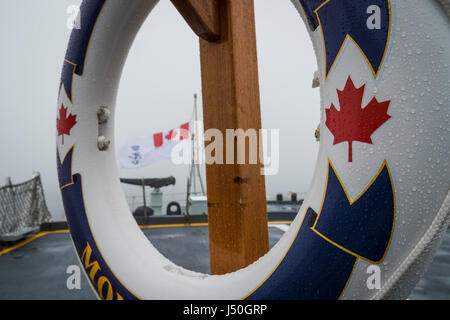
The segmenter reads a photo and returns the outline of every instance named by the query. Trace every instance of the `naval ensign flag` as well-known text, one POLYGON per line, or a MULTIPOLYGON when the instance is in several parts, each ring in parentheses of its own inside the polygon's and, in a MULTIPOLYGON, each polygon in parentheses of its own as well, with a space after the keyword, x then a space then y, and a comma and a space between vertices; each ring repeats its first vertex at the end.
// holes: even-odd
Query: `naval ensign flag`
POLYGON ((189 122, 177 128, 164 132, 160 132, 152 135, 132 138, 128 139, 120 149, 118 156, 121 168, 128 169, 144 167, 156 162, 163 160, 170 160, 172 155, 172 149, 180 143, 190 142, 190 127, 189 122))

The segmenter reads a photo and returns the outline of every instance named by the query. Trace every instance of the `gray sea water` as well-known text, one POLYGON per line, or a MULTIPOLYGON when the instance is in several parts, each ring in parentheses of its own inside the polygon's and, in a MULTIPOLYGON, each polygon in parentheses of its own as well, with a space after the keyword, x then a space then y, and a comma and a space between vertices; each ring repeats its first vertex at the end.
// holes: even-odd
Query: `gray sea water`
POLYGON ((437 250, 431 263, 426 272, 413 291, 408 299, 417 300, 450 300, 450 228, 448 228, 443 237, 442 243, 437 250))

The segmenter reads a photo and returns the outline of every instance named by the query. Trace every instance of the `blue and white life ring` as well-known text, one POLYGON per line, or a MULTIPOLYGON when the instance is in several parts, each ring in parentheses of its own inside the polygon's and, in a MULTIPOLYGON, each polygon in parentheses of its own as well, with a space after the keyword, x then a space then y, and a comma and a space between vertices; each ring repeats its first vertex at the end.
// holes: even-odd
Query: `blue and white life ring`
POLYGON ((450 63, 449 0, 293 0, 308 29, 316 52, 321 90, 321 142, 313 180, 302 207, 290 228, 272 250, 248 267, 226 275, 209 275, 188 271, 174 264, 159 253, 139 229, 122 194, 116 164, 113 142, 115 103, 121 73, 129 50, 140 27, 158 1, 154 0, 84 0, 81 9, 81 28, 73 30, 64 62, 58 101, 57 128, 57 159, 59 180, 67 219, 78 256, 98 296, 104 299, 376 299, 407 297, 429 262, 449 219, 450 197, 449 191, 450 63), (379 265, 381 272, 381 287, 375 290, 366 284, 370 265, 379 265))

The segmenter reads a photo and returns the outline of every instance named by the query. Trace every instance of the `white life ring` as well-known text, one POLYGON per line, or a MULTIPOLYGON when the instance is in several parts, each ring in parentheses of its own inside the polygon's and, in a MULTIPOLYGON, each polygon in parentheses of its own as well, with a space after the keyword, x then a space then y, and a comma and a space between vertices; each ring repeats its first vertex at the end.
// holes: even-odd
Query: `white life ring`
POLYGON ((450 38, 448 14, 449 1, 419 0, 325 0, 297 0, 293 2, 308 27, 317 57, 321 94, 320 148, 313 180, 302 207, 290 228, 270 252, 248 267, 226 275, 207 275, 189 271, 177 266, 159 253, 139 229, 122 194, 117 170, 113 143, 108 149, 108 139, 114 141, 114 107, 121 74, 129 49, 141 25, 158 1, 154 0, 90 0, 83 2, 81 9, 81 29, 74 29, 65 58, 58 101, 57 138, 58 175, 67 219, 78 256, 99 298, 108 299, 370 299, 407 297, 429 262, 449 219, 450 83, 450 38), (382 287, 375 289, 367 284, 372 264, 379 266, 382 287))

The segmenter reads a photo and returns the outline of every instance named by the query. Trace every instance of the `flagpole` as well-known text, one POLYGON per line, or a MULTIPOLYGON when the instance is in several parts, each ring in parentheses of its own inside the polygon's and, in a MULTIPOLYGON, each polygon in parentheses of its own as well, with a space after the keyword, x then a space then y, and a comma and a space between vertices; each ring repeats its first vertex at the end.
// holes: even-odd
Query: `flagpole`
POLYGON ((191 176, 191 180, 193 187, 194 191, 193 194, 195 195, 196 193, 195 170, 197 155, 196 156, 197 148, 197 121, 198 117, 197 112, 197 94, 194 94, 194 128, 192 136, 192 141, 193 145, 192 150, 192 155, 191 176))
POLYGON ((195 164, 199 163, 198 162, 198 124, 197 126, 198 120, 197 99, 197 94, 194 94, 194 116, 195 120, 194 124, 195 136, 195 143, 194 147, 195 149, 194 156, 195 164))
MULTIPOLYGON (((197 94, 194 94, 194 106, 195 126, 195 163, 194 161, 196 171, 197 171, 199 181, 203 195, 206 195, 205 190, 202 179, 200 174, 199 163, 199 145, 198 136, 199 138, 198 131, 198 113, 197 94)), ((194 193, 195 191, 195 184, 194 186, 194 193)))
POLYGON ((197 94, 194 94, 194 125, 193 132, 191 136, 191 151, 192 149, 191 156, 191 160, 190 173, 188 179, 187 185, 186 208, 186 215, 189 215, 189 197, 191 193, 191 189, 193 186, 193 190, 192 194, 197 195, 196 186, 196 177, 198 174, 198 179, 200 184, 203 195, 207 195, 206 194, 204 186, 201 176, 198 161, 199 150, 198 139, 198 119, 197 98, 198 98, 197 94))

